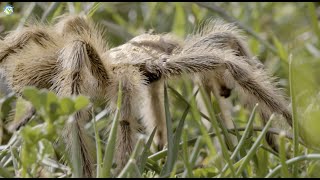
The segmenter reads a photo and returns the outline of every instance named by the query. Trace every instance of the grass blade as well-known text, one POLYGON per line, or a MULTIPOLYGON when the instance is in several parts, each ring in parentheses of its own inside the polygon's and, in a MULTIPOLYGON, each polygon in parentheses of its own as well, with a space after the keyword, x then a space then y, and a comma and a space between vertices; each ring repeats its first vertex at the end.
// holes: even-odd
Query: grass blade
POLYGON ((19 155, 18 151, 16 147, 12 147, 12 145, 10 148, 11 156, 13 164, 14 170, 15 168, 15 173, 16 175, 20 173, 19 172, 18 169, 20 168, 19 163, 21 166, 21 162, 19 162, 20 158, 19 160, 19 155))
POLYGON ((308 7, 309 11, 308 11, 310 14, 312 25, 312 27, 314 31, 318 38, 319 41, 320 39, 320 29, 318 23, 318 19, 316 7, 315 8, 314 2, 308 2, 308 7))
POLYGON ((89 11, 88 9, 87 15, 88 17, 92 17, 93 15, 96 11, 96 9, 97 11, 99 7, 101 3, 102 2, 95 2, 93 6, 92 5, 92 9, 91 7, 89 11))
POLYGON ((7 171, 7 170, 1 167, 0 168, 0 177, 5 178, 13 178, 13 176, 8 172, 7 171))
MULTIPOLYGON (((179 92, 170 86, 167 87, 180 99, 188 106, 192 107, 194 106, 190 106, 192 105, 190 103, 192 102, 189 103, 179 92)), ((202 117, 210 122, 210 118, 205 115, 204 113, 200 112, 199 112, 201 117, 202 117)), ((199 91, 199 89, 195 92, 194 97, 195 97, 199 91)))
POLYGON ((102 167, 103 159, 102 154, 101 141, 98 130, 97 131, 96 122, 96 118, 94 113, 94 109, 92 108, 93 125, 94 130, 95 134, 96 147, 97 151, 97 176, 98 178, 102 176, 101 171, 102 171, 102 167))
POLYGON ((273 38, 273 42, 275 45, 277 49, 278 56, 279 56, 281 60, 287 64, 288 62, 287 57, 288 59, 288 55, 287 52, 284 47, 282 43, 278 40, 278 39, 274 34, 273 38))
POLYGON ((288 170, 288 168, 286 162, 286 157, 285 140, 285 132, 281 132, 279 138, 279 151, 280 149, 279 153, 281 165, 282 165, 281 169, 281 173, 283 178, 289 178, 290 176, 288 170))
POLYGON ((114 119, 113 119, 111 131, 108 140, 108 142, 105 149, 104 160, 103 166, 102 177, 110 177, 111 175, 111 169, 113 161, 114 153, 115 149, 116 139, 119 121, 121 104, 122 102, 122 84, 120 80, 119 85, 119 87, 117 104, 117 108, 116 110, 114 119))
POLYGON ((146 167, 147 167, 151 170, 156 172, 157 174, 161 174, 160 173, 162 169, 157 163, 157 162, 154 161, 150 159, 147 159, 147 162, 146 167))
POLYGON ((75 15, 75 7, 73 2, 67 2, 68 8, 69 13, 73 15, 74 13, 75 15))
POLYGON ((57 7, 52 16, 51 21, 57 17, 63 14, 63 10, 65 6, 65 4, 61 3, 59 3, 61 4, 57 7))
POLYGON ((138 178, 142 176, 141 175, 139 171, 139 169, 136 164, 136 161, 134 159, 130 158, 128 162, 121 172, 120 173, 118 177, 116 178, 128 178, 128 175, 134 172, 135 172, 139 175, 137 176, 138 178))
MULTIPOLYGON (((309 155, 298 156, 288 160, 285 162, 287 166, 293 164, 297 163, 301 161, 308 160, 320 160, 320 154, 307 154, 309 155)), ((277 175, 282 167, 282 165, 279 165, 270 172, 269 173, 265 178, 271 178, 277 175)))
POLYGON ((170 173, 169 178, 175 178, 177 173, 178 164, 176 163, 173 169, 170 173))
POLYGON ((173 150, 174 143, 173 138, 174 140, 173 133, 172 122, 170 114, 169 105, 168 95, 167 88, 167 83, 165 83, 164 88, 164 99, 165 115, 166 119, 167 135, 168 151, 167 160, 166 164, 160 174, 160 176, 161 176, 170 172, 174 165, 174 158, 175 160, 174 153, 174 148, 173 150))
MULTIPOLYGON (((290 54, 289 59, 289 77, 290 87, 290 91, 292 106, 292 112, 293 136, 293 145, 294 157, 296 157, 298 156, 299 142, 299 137, 298 122, 297 117, 296 106, 295 93, 293 85, 293 77, 292 60, 292 54, 290 54)), ((296 165, 294 163, 293 170, 293 177, 297 177, 298 170, 296 165)))
MULTIPOLYGON (((185 99, 181 94, 174 89, 172 87, 168 86, 172 91, 173 92, 182 100, 187 104, 187 108, 184 113, 181 119, 181 120, 186 118, 187 113, 189 110, 191 106, 189 102, 186 100, 185 99)), ((161 151, 154 154, 149 157, 149 159, 155 160, 156 161, 160 159, 165 157, 167 155, 168 149, 165 149, 161 151)), ((185 121, 180 121, 177 129, 178 130, 179 128, 180 126, 182 129, 183 125, 183 122, 185 121)), ((199 91, 198 89, 194 94, 193 97, 195 97, 199 91)), ((182 143, 180 143, 179 146, 180 147, 184 144, 182 143)), ((179 137, 177 136, 175 136, 175 140, 176 139, 179 137)), ((180 132, 178 131, 175 133, 180 132)), ((180 136, 182 135, 178 135, 180 136)))
MULTIPOLYGON (((167 154, 168 149, 163 149, 163 150, 149 156, 148 159, 148 160, 157 161, 162 158, 164 158, 167 154)), ((267 131, 270 133, 275 134, 280 134, 281 130, 273 128, 271 128, 267 131)), ((193 145, 196 142, 197 138, 194 138, 187 141, 188 146, 189 145, 193 145)), ((260 127, 254 127, 253 130, 256 131, 261 131, 264 129, 260 127)), ((228 129, 228 132, 234 134, 235 134, 235 130, 234 128, 232 129, 228 129)), ((293 139, 291 134, 286 134, 286 138, 291 139, 293 139)), ((209 133, 208 135, 211 137, 215 137, 216 135, 216 133, 209 133)), ((244 128, 239 128, 236 130, 240 131, 244 131, 246 129, 244 128)), ((181 141, 180 146, 183 146, 184 144, 184 142, 182 142, 181 141)), ((268 150, 274 154, 274 152, 273 151, 268 149, 268 150)))
POLYGON ((198 137, 192 152, 191 155, 189 162, 189 169, 187 169, 184 171, 182 176, 183 178, 187 177, 187 175, 191 172, 187 172, 191 170, 190 169, 192 169, 195 163, 196 159, 201 147, 202 147, 202 137, 198 137))
MULTIPOLYGON (((226 144, 228 149, 233 150, 234 148, 234 146, 231 139, 226 127, 225 128, 225 124, 223 123, 221 118, 216 118, 218 125, 221 129, 222 130, 221 134, 222 133, 226 144)), ((212 111, 214 111, 213 109, 212 111)))
MULTIPOLYGON (((164 174, 166 174, 172 171, 173 167, 178 156, 179 144, 181 137, 184 123, 190 108, 190 106, 188 106, 184 112, 182 116, 178 126, 176 132, 174 136, 173 145, 173 158, 171 163, 172 163, 171 169, 168 169, 166 173, 164 174)), ((168 165, 169 161, 168 160, 164 166, 165 169, 168 165)))
POLYGON ((192 178, 193 176, 192 169, 189 162, 190 162, 189 159, 188 151, 187 136, 187 132, 186 127, 183 131, 183 143, 182 148, 183 150, 184 164, 186 168, 186 173, 187 173, 189 178, 192 178))
POLYGON ((141 153, 139 153, 142 148, 143 144, 143 138, 139 138, 134 149, 128 162, 124 168, 120 173, 118 177, 119 178, 124 178, 129 176, 137 177, 135 176, 136 174, 138 178, 139 177, 141 177, 141 173, 136 163, 137 161, 138 155, 141 153))
POLYGON ((31 2, 25 12, 21 19, 17 28, 17 29, 21 29, 24 25, 26 21, 32 13, 36 5, 36 2, 31 2))
MULTIPOLYGON (((195 98, 195 96, 193 96, 190 101, 191 111, 192 115, 195 120, 200 131, 203 136, 204 140, 205 141, 207 146, 208 146, 211 157, 214 157, 217 153, 211 138, 210 137, 207 130, 205 126, 201 120, 200 118, 202 114, 201 113, 198 108, 197 105, 195 98)), ((185 85, 188 93, 191 94, 192 90, 191 84, 186 80, 184 80, 185 85)), ((210 119, 209 117, 208 119, 210 119)))
MULTIPOLYGON (((235 169, 236 168, 239 168, 243 162, 245 158, 244 156, 243 158, 238 161, 233 165, 235 169)), ((226 171, 224 173, 224 177, 230 177, 231 173, 231 171, 229 167, 227 170, 226 168, 226 171)), ((216 176, 216 178, 221 178, 221 175, 217 175, 219 176, 216 176)))
POLYGON ((152 132, 146 144, 142 153, 142 155, 140 159, 140 172, 143 172, 148 158, 148 152, 150 148, 156 132, 156 127, 155 127, 152 132))
POLYGON ((239 143, 234 151, 231 156, 231 159, 234 159, 244 144, 245 140, 247 137, 249 133, 252 128, 251 128, 253 123, 256 111, 256 109, 258 106, 258 105, 257 103, 253 109, 248 121, 247 125, 243 134, 239 142, 239 143))
POLYGON ((78 128, 73 115, 71 115, 68 121, 71 123, 72 123, 71 128, 72 143, 71 146, 71 161, 73 169, 72 177, 75 178, 79 178, 83 177, 83 166, 81 158, 82 158, 81 153, 81 146, 79 140, 79 135, 78 128))
POLYGON ((61 2, 52 2, 50 5, 43 14, 41 18, 41 22, 44 23, 49 16, 53 14, 61 2))
POLYGON ((197 156, 200 151, 200 149, 202 146, 203 141, 202 137, 198 137, 193 149, 192 154, 191 152, 190 164, 192 169, 194 165, 195 164, 197 156))
POLYGON ((244 169, 252 157, 255 153, 255 152, 259 146, 259 145, 266 133, 268 129, 271 125, 271 123, 273 120, 274 114, 272 114, 263 130, 256 140, 251 148, 248 153, 243 162, 240 166, 236 174, 237 178, 244 169))
POLYGON ((209 98, 207 94, 204 90, 203 87, 200 87, 200 91, 202 96, 203 96, 204 101, 211 120, 212 125, 217 135, 217 137, 220 143, 222 150, 223 155, 226 160, 228 165, 231 170, 233 177, 235 177, 235 171, 233 167, 232 162, 228 153, 228 148, 227 150, 226 144, 225 144, 218 126, 218 124, 215 117, 213 110, 212 105, 209 101, 209 98))
MULTIPOLYGON (((248 135, 252 126, 256 110, 256 109, 258 106, 258 104, 256 104, 252 111, 251 115, 250 116, 244 132, 236 148, 232 154, 230 158, 233 160, 234 160, 236 156, 239 152, 243 146, 246 138, 247 138, 248 135)), ((221 171, 222 178, 224 173, 227 169, 227 166, 225 166, 222 171, 222 173, 221 171)))
POLYGON ((137 163, 133 163, 133 166, 132 164, 135 174, 134 178, 142 178, 142 176, 138 166, 137 163))
POLYGON ((185 14, 183 4, 180 2, 176 2, 175 5, 175 13, 174 22, 172 28, 172 30, 173 32, 181 37, 183 37, 185 32, 185 23, 186 25, 185 18, 185 14))
POLYGON ((140 153, 143 145, 143 141, 144 142, 143 138, 140 137, 137 142, 133 151, 130 158, 136 160, 138 159, 138 155, 140 154, 139 151, 140 153))

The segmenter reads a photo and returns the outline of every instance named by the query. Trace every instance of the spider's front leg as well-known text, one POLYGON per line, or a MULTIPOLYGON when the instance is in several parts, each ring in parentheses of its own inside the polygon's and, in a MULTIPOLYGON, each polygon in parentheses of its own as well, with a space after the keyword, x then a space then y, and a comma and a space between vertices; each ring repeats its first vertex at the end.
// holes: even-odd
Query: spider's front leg
MULTIPOLYGON (((55 84, 53 89, 60 95, 67 95, 80 94, 87 95, 93 98, 104 98, 110 105, 109 109, 114 112, 116 108, 117 96, 120 80, 122 85, 122 104, 120 112, 120 119, 117 140, 116 160, 117 166, 116 172, 119 172, 125 165, 135 145, 137 132, 140 127, 138 120, 140 117, 139 113, 141 104, 137 103, 141 100, 140 96, 145 88, 141 88, 141 81, 139 72, 132 67, 114 65, 112 59, 104 46, 105 43, 100 33, 86 17, 80 16, 71 16, 62 19, 56 26, 57 31, 64 37, 71 37, 71 41, 67 44, 61 52, 58 61, 60 65, 59 75, 55 79, 55 84)), ((81 144, 81 155, 71 154, 72 156, 77 157, 82 156, 83 169, 85 176, 92 176, 92 159, 87 148, 94 147, 87 142, 83 140, 85 135, 82 129, 84 120, 87 120, 87 113, 85 110, 74 116, 75 121, 69 125, 66 131, 68 137, 73 127, 79 130, 78 139, 81 144)), ((70 137, 66 138, 69 150, 73 148, 75 142, 71 142, 70 137)))
MULTIPOLYGON (((56 89, 58 93, 62 95, 83 94, 98 98, 105 98, 109 105, 110 112, 115 112, 116 108, 117 96, 119 88, 119 82, 121 82, 122 95, 122 99, 116 145, 115 161, 117 165, 116 174, 124 167, 136 143, 138 131, 141 126, 138 121, 141 117, 140 110, 144 105, 140 103, 144 97, 146 87, 143 87, 143 80, 141 75, 137 68, 130 65, 121 66, 115 63, 115 59, 111 57, 109 52, 106 53, 103 40, 100 33, 85 17, 78 16, 63 18, 56 26, 59 33, 64 37, 73 36, 82 38, 72 41, 69 45, 65 47, 61 54, 61 60, 59 61, 62 73, 56 78, 57 82, 56 89), (90 45, 95 45, 94 48, 90 45)), ((86 176, 93 175, 91 170, 92 164, 91 157, 88 153, 87 147, 95 147, 82 140, 81 133, 82 121, 87 118, 87 112, 82 112, 75 118, 75 122, 69 126, 69 130, 74 127, 78 127, 80 143, 83 143, 81 152, 85 154, 82 155, 84 171, 86 176)), ((72 146, 74 142, 70 142, 71 138, 67 138, 68 144, 72 146)))
MULTIPOLYGON (((69 41, 59 53, 57 62, 58 64, 56 75, 53 80, 54 83, 52 89, 57 92, 57 94, 61 96, 80 95, 84 95, 89 96, 93 101, 97 98, 105 98, 104 94, 107 90, 106 88, 109 83, 108 79, 109 77, 107 71, 104 67, 101 58, 92 44, 81 37, 72 37, 69 41)), ((72 159, 81 159, 82 175, 86 177, 94 177, 94 164, 95 160, 94 155, 94 146, 88 136, 84 129, 84 124, 90 119, 88 109, 84 109, 72 115, 67 124, 64 131, 66 144, 72 159), (74 149, 78 147, 81 149, 74 149)))

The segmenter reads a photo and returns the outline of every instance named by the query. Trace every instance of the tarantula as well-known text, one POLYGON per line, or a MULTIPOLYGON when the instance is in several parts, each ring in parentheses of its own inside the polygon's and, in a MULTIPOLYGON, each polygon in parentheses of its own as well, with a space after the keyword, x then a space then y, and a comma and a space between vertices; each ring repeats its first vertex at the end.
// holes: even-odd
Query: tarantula
MULTIPOLYGON (((91 101, 102 99, 108 102, 107 108, 113 113, 116 108, 117 93, 120 81, 123 95, 120 113, 120 124, 118 128, 116 157, 117 169, 121 169, 126 164, 128 156, 132 151, 135 144, 139 126, 138 119, 142 117, 145 126, 152 127, 157 126, 157 140, 160 147, 166 143, 166 129, 162 96, 163 81, 171 77, 178 77, 184 74, 194 74, 198 82, 203 85, 208 93, 212 91, 215 96, 226 98, 230 95, 230 91, 234 89, 242 93, 246 104, 251 105, 259 102, 262 118, 267 121, 271 113, 275 112, 284 116, 291 126, 291 114, 281 93, 275 86, 273 80, 267 76, 259 62, 250 56, 245 42, 237 29, 233 25, 215 21, 209 21, 197 32, 190 36, 185 40, 180 40, 172 35, 166 34, 145 33, 134 38, 121 46, 108 50, 106 43, 103 39, 103 31, 88 18, 81 15, 66 15, 61 17, 55 25, 31 25, 9 33, 0 43, 0 65, 11 89, 20 94, 25 86, 34 86, 40 89, 45 88, 56 92, 58 96, 84 95, 89 96, 91 101), (143 102, 142 109, 136 107, 143 102)), ((80 156, 83 164, 83 175, 89 177, 93 175, 94 167, 94 158, 90 155, 88 141, 83 129, 83 125, 89 118, 89 109, 84 109, 71 116, 75 119, 65 127, 65 140, 69 150, 74 143, 70 137, 70 129, 75 127, 78 131, 78 140, 81 145, 81 154, 71 156, 80 156)), ((33 107, 22 121, 21 125, 27 122, 36 111, 33 107)))

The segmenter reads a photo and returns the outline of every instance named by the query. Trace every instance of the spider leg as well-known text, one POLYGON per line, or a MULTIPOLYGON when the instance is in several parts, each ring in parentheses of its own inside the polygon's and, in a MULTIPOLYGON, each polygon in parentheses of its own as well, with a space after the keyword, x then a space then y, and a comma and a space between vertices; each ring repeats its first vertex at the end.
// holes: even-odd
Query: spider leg
MULTIPOLYGON (((163 79, 159 76, 152 76, 152 74, 144 74, 147 78, 149 99, 148 97, 149 104, 145 108, 146 112, 144 114, 146 120, 153 120, 153 126, 157 127, 156 137, 155 138, 155 142, 157 145, 158 150, 162 150, 167 142, 167 130, 165 116, 164 108, 163 85, 163 79)), ((174 36, 170 34, 162 35, 158 35, 154 34, 150 35, 146 34, 139 37, 139 36, 131 40, 131 44, 135 47, 137 47, 145 50, 146 53, 150 52, 150 48, 151 49, 158 52, 158 54, 164 54, 171 55, 175 53, 181 49, 181 42, 174 36)), ((156 59, 160 57, 155 57, 156 59)), ((151 130, 152 128, 148 128, 151 130)))
POLYGON ((146 98, 147 103, 144 108, 144 118, 148 127, 150 125, 149 130, 156 126, 157 127, 157 131, 155 137, 155 142, 158 147, 156 148, 161 151, 167 142, 167 133, 165 115, 164 108, 163 85, 163 80, 159 80, 159 81, 149 84, 147 88, 148 94, 148 98, 146 98), (152 123, 148 121, 153 120, 152 123))
MULTIPOLYGON (((169 34, 164 35, 150 34, 143 34, 134 38, 125 44, 118 47, 114 48, 109 51, 110 54, 117 63, 125 65, 128 64, 134 64, 142 62, 147 58, 152 58, 147 61, 155 61, 159 59, 159 55, 163 54, 170 55, 180 48, 179 40, 169 34)), ((155 138, 154 138, 159 150, 163 148, 167 141, 167 137, 166 122, 164 115, 163 94, 163 80, 161 76, 159 76, 145 72, 145 82, 147 85, 147 92, 146 105, 142 108, 143 114, 143 120, 148 128, 147 129, 150 134, 152 129, 157 125, 157 130, 155 138)))
MULTIPOLYGON (((233 50, 236 56, 244 56, 246 61, 251 65, 258 68, 262 68, 263 66, 257 59, 251 58, 252 56, 244 40, 244 38, 234 24, 229 23, 225 23, 220 20, 210 20, 205 22, 203 27, 198 29, 199 32, 187 38, 183 51, 185 53, 193 53, 197 51, 211 51, 214 49, 229 49, 233 50)), ((204 75, 205 78, 215 78, 217 83, 220 87, 220 95, 226 98, 230 96, 230 92, 233 88, 234 84, 230 82, 229 83, 224 70, 220 71, 215 71, 208 76, 204 75)), ((206 82, 210 83, 210 79, 209 81, 204 80, 203 82, 206 82)))
POLYGON ((271 112, 276 112, 284 116, 289 124, 292 124, 291 112, 287 109, 285 100, 278 89, 274 85, 271 78, 264 73, 261 69, 254 68, 247 63, 244 57, 234 55, 234 52, 229 50, 214 49, 211 51, 203 51, 200 53, 182 53, 175 56, 161 58, 161 61, 150 63, 146 62, 139 65, 141 71, 145 71, 153 75, 168 77, 182 74, 183 73, 200 73, 215 70, 227 69, 231 76, 235 81, 238 88, 250 96, 252 104, 259 102, 262 106, 271 112))
POLYGON ((15 122, 9 125, 8 130, 11 132, 16 131, 18 130, 29 122, 34 115, 35 115, 36 111, 34 107, 30 106, 26 113, 22 118, 23 119, 18 120, 18 122, 15 122))
MULTIPOLYGON (((31 27, 26 27, 21 30, 14 31, 7 35, 1 43, 0 48, 0 62, 2 73, 8 81, 8 84, 20 97, 23 87, 28 86, 36 86, 40 88, 49 88, 48 82, 46 78, 50 76, 51 63, 44 62, 42 65, 40 64, 33 63, 28 56, 24 56, 24 52, 28 52, 33 49, 27 47, 30 45, 34 48, 40 47, 44 48, 48 48, 48 44, 55 44, 55 41, 53 40, 53 36, 48 33, 47 28, 40 26, 29 26, 31 27), (45 79, 40 84, 39 78, 40 79, 45 79), (23 51, 28 48, 30 50, 23 51), (23 64, 27 64, 27 66, 23 66, 23 64), (6 59, 10 59, 7 62, 6 59)), ((10 131, 16 130, 27 123, 32 117, 35 113, 35 109, 31 106, 29 111, 25 115, 22 119, 16 121, 10 125, 9 130, 10 131)), ((31 53, 27 53, 28 55, 33 54, 31 53)))
MULTIPOLYGON (((113 77, 112 73, 113 69, 118 69, 109 63, 109 57, 108 53, 105 53, 107 49, 106 44, 102 37, 102 32, 98 27, 94 25, 92 21, 84 16, 69 16, 67 17, 62 17, 61 19, 55 26, 56 31, 64 38, 71 39, 71 42, 63 48, 58 59, 59 67, 58 74, 54 81, 53 89, 60 95, 73 95, 82 94, 91 97, 93 101, 96 99, 104 99, 110 102, 117 102, 112 100, 112 99, 118 91, 112 91, 112 87, 114 86, 116 77, 113 77)), ((67 136, 66 143, 69 147, 68 149, 72 150, 75 144, 70 137, 70 130, 74 129, 79 132, 78 135, 78 141, 81 146, 81 154, 70 154, 73 156, 82 158, 83 172, 86 177, 93 177, 93 157, 89 148, 94 146, 91 145, 83 129, 84 122, 88 119, 88 114, 86 110, 84 110, 75 115, 75 121, 69 125, 65 131, 67 136)), ((120 149, 115 153, 120 154, 124 152, 130 152, 131 142, 128 146, 128 139, 131 138, 130 128, 133 126, 129 123, 120 123, 121 130, 118 131, 118 138, 123 136, 124 138, 116 142, 124 145, 125 146, 118 145, 120 149)), ((116 107, 111 105, 110 110, 114 111, 116 107)), ((120 159, 118 162, 124 163, 124 160, 120 159)), ((120 158, 125 158, 121 156, 120 158)))
MULTIPOLYGON (((82 16, 67 16, 69 17, 64 17, 56 24, 55 29, 64 39, 69 41, 59 53, 58 60, 57 59, 58 65, 51 89, 57 92, 58 95, 67 96, 80 94, 89 96, 93 101, 99 98, 106 99, 107 86, 109 85, 108 62, 102 54, 107 50, 101 34, 95 27, 91 21, 82 16)), ((89 114, 87 108, 74 114, 64 131, 66 144, 72 158, 81 159, 82 167, 82 174, 86 177, 90 177, 94 176, 94 146, 84 130, 84 125, 89 119, 89 114), (81 147, 77 154, 73 152, 77 145, 81 147), (76 132, 76 140, 72 138, 72 132, 76 132)))
MULTIPOLYGON (((58 20, 54 27, 58 34, 65 38, 65 37, 74 36, 79 36, 83 39, 90 43, 95 45, 95 49, 98 53, 99 54, 103 55, 107 50, 107 48, 106 43, 104 38, 105 32, 101 25, 95 23, 89 18, 84 15, 62 15, 58 20)), ((107 62, 102 62, 105 63, 107 62)))
MULTIPOLYGON (((242 30, 238 29, 236 25, 232 23, 227 23, 219 19, 217 20, 213 20, 209 19, 203 23, 202 28, 201 25, 193 35, 188 37, 185 42, 184 51, 188 51, 190 52, 199 50, 199 48, 203 50, 208 49, 206 50, 215 49, 234 49, 235 55, 240 56, 252 57, 246 42, 242 30)), ((246 59, 249 64, 258 68, 263 68, 263 64, 256 59, 246 59)))
POLYGON ((56 38, 54 33, 50 33, 51 31, 44 27, 38 26, 29 26, 31 27, 26 27, 18 31, 14 31, 5 37, 3 41, 3 46, 0 47, 0 57, 1 69, 4 69, 3 75, 5 76, 11 89, 20 94, 25 86, 35 86, 38 88, 47 88, 49 89, 51 85, 50 80, 52 78, 51 74, 54 74, 55 64, 55 59, 54 55, 50 55, 57 49, 57 41, 53 40, 56 38), (42 57, 44 53, 46 56, 42 57))
MULTIPOLYGON (((286 101, 282 95, 281 91, 275 87, 275 83, 273 79, 268 76, 263 70, 257 61, 248 58, 248 54, 243 50, 237 51, 230 49, 230 47, 221 47, 220 43, 218 47, 207 39, 200 36, 199 39, 190 38, 182 49, 179 54, 171 56, 163 56, 157 61, 153 62, 146 60, 138 65, 143 74, 155 77, 166 77, 180 75, 183 73, 197 73, 204 74, 210 71, 224 78, 217 78, 221 88, 226 86, 229 90, 234 88, 244 97, 241 97, 249 107, 253 107, 258 102, 260 105, 259 112, 265 124, 267 122, 272 112, 276 112, 282 115, 291 127, 292 121, 291 112, 287 109, 286 101), (189 40, 192 43, 188 43, 189 40), (201 43, 198 41, 204 41, 201 43)), ((277 148, 274 137, 269 134, 266 137, 268 143, 273 149, 277 151, 277 148)))
POLYGON ((126 67, 118 66, 114 68, 112 75, 112 81, 109 87, 108 93, 107 97, 109 97, 110 107, 112 111, 115 111, 117 102, 117 96, 115 96, 119 90, 119 84, 121 81, 122 99, 120 113, 118 130, 117 137, 115 161, 117 165, 116 174, 120 172, 126 164, 133 150, 135 144, 136 144, 138 132, 140 127, 139 120, 142 114, 141 108, 145 105, 145 100, 146 88, 143 82, 144 80, 137 68, 130 66, 126 67))
MULTIPOLYGON (((105 98, 103 94, 106 90, 106 86, 109 84, 107 71, 103 65, 99 56, 93 45, 80 37, 73 37, 64 47, 59 53, 57 61, 58 65, 56 76, 54 77, 52 89, 57 92, 57 94, 61 96, 80 95, 87 95, 93 100, 97 98, 105 98)), ((67 148, 71 153, 71 158, 81 159, 82 169, 82 174, 86 177, 92 177, 94 174, 94 160, 93 155, 94 151, 92 142, 84 130, 84 125, 89 119, 89 113, 87 108, 72 115, 68 122, 64 131, 65 133, 67 148), (74 153, 75 149, 80 145, 80 150, 77 150, 78 153, 74 153), (72 133, 75 133, 75 137, 72 133)))
POLYGON ((66 35, 75 34, 80 35, 84 33, 92 33, 97 31, 98 30, 93 27, 95 27, 94 23, 85 16, 83 15, 63 15, 58 18, 58 22, 56 23, 55 28, 58 32, 59 34, 66 35))
MULTIPOLYGON (((208 21, 203 28, 199 29, 198 33, 190 37, 186 41, 184 51, 187 52, 191 52, 197 49, 205 47, 207 49, 229 49, 234 50, 235 56, 244 56, 249 64, 255 67, 261 68, 261 64, 257 61, 251 60, 251 55, 244 40, 244 38, 236 28, 234 25, 225 23, 221 21, 208 21)), ((231 91, 234 87, 234 83, 230 81, 226 70, 215 70, 217 71, 212 71, 198 74, 193 78, 195 82, 201 86, 205 87, 206 92, 209 98, 211 91, 216 98, 216 99, 220 107, 222 119, 227 128, 234 128, 234 125, 232 121, 231 110, 232 112, 232 104, 229 98, 231 91)), ((204 109, 204 114, 209 115, 206 109, 201 95, 199 94, 196 98, 198 105, 201 109, 204 109)), ((203 117, 202 120, 207 126, 209 129, 210 125, 203 117)), ((232 137, 232 141, 235 143, 236 141, 235 137, 232 137)), ((216 143, 217 147, 220 148, 218 143, 216 143)))
MULTIPOLYGON (((210 49, 229 49, 233 50, 235 55, 244 57, 244 59, 253 69, 257 69, 258 72, 259 70, 262 78, 264 72, 262 72, 263 68, 263 64, 256 59, 252 57, 244 40, 244 38, 239 30, 232 24, 225 23, 221 21, 209 21, 200 31, 199 33, 195 35, 188 39, 186 43, 187 45, 184 51, 188 52, 192 52, 199 49, 203 50, 205 49, 210 51, 210 49)), ((230 100, 226 99, 230 94, 231 89, 235 87, 234 83, 228 71, 222 70, 224 71, 215 71, 198 75, 202 83, 206 83, 206 87, 207 86, 214 83, 212 90, 218 101, 220 105, 227 104, 231 104, 230 100), (220 95, 226 97, 224 98, 220 97, 217 92, 214 93, 216 85, 220 88, 220 95)), ((252 107, 254 106, 254 102, 251 97, 240 91, 240 97, 246 106, 252 107)), ((267 122, 272 112, 265 110, 261 110, 266 108, 261 107, 257 109, 259 109, 261 116, 265 124, 267 122)), ((268 133, 267 132, 266 138, 269 145, 275 150, 277 150, 277 146, 275 142, 275 137, 268 133)), ((225 114, 228 114, 228 108, 222 107, 221 108, 223 119, 227 119, 225 114)))
MULTIPOLYGON (((282 115, 286 119, 288 124, 292 127, 292 117, 291 113, 287 107, 286 101, 283 96, 281 91, 275 87, 272 79, 268 77, 266 73, 260 69, 252 69, 252 72, 246 71, 245 67, 241 68, 240 66, 237 67, 230 63, 231 64, 227 64, 228 69, 236 81, 238 85, 237 90, 241 93, 245 92, 246 96, 244 96, 249 106, 252 108, 257 101, 260 105, 259 112, 265 125, 274 111, 282 115), (247 80, 241 76, 253 76, 247 80)), ((270 133, 266 133, 266 139, 268 143, 274 150, 278 152, 278 147, 276 143, 276 138, 270 133)))
POLYGON ((23 48, 31 41, 32 41, 39 45, 39 46, 46 47, 46 45, 50 43, 54 45, 54 41, 52 36, 48 33, 46 28, 45 27, 37 26, 30 26, 32 27, 27 27, 21 30, 17 30, 12 32, 7 36, 6 36, 1 44, 3 44, 0 48, 0 63, 1 63, 11 54, 17 53, 17 52, 23 48))
MULTIPOLYGON (((221 118, 223 124, 228 128, 234 128, 234 124, 233 124, 231 112, 232 108, 232 104, 229 98, 224 98, 226 97, 221 96, 221 87, 219 83, 217 82, 217 78, 213 78, 218 75, 213 72, 209 72, 207 73, 199 74, 194 77, 193 80, 196 84, 195 89, 198 89, 200 85, 204 88, 205 92, 208 96, 209 97, 211 97, 211 92, 215 97, 220 107, 220 112, 219 114, 221 118)), ((209 117, 209 113, 207 109, 202 95, 199 93, 196 97, 197 104, 199 108, 205 115, 209 117)), ((209 130, 211 126, 211 122, 210 122, 206 119, 202 117, 201 116, 201 120, 208 130, 209 130)), ((220 153, 221 151, 221 146, 218 140, 215 137, 214 142, 215 146, 220 153)), ((236 138, 235 136, 231 136, 231 143, 236 144, 236 138)), ((231 147, 227 146, 229 147, 227 148, 233 148, 231 147)))

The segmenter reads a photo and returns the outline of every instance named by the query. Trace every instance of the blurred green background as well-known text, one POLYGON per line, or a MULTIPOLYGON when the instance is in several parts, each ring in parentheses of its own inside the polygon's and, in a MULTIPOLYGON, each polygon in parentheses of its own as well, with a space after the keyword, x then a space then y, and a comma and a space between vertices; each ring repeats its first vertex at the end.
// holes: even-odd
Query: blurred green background
MULTIPOLYGON (((7 32, 22 27, 25 23, 37 21, 50 24, 54 18, 66 13, 74 14, 83 13, 87 14, 93 18, 95 22, 100 23, 107 31, 105 39, 110 48, 117 46, 124 43, 133 37, 152 29, 159 33, 171 32, 183 38, 187 37, 200 23, 208 19, 222 19, 227 22, 234 22, 246 35, 249 47, 253 55, 258 57, 269 73, 278 78, 279 82, 279 87, 283 89, 289 100, 294 99, 294 114, 299 124, 299 134, 307 145, 299 149, 299 154, 306 154, 312 152, 318 152, 320 147, 320 49, 320 30, 319 26, 320 10, 320 3, 313 3, 301 2, 297 3, 283 2, 217 2, 213 3, 169 2, 104 2, 98 3, 92 2, 0 2, 0 37, 4 37, 7 32), (12 15, 6 15, 2 9, 7 5, 15 7, 12 15), (290 94, 289 67, 290 58, 292 62, 291 92, 290 94)), ((170 108, 175 130, 186 106, 171 93, 170 98, 170 108)), ((244 127, 251 112, 243 108, 236 100, 236 96, 232 96, 235 108, 233 113, 235 122, 239 127, 244 127)), ((314 169, 320 168, 319 163, 300 164, 299 177, 313 177, 320 176, 314 169)), ((188 116, 185 125, 188 129, 188 137, 196 137, 199 133, 199 129, 195 128, 192 118, 188 116)), ((185 91, 185 85, 183 81, 168 84, 175 88, 185 97, 190 97, 190 92, 185 91)), ((248 170, 249 177, 262 177, 268 173, 257 166, 255 171, 248 170)), ((0 97, 9 93, 2 78, 0 86, 0 97)), ((256 166, 263 165, 263 152, 259 151, 260 155, 257 159, 256 166)), ((269 169, 279 162, 270 157, 269 169)), ((207 172, 197 172, 205 174, 209 177, 211 170, 207 172)), ((287 141, 287 148, 291 148, 291 143, 287 141)), ((100 130, 104 128, 101 120, 100 130)), ((2 142, 7 143, 10 136, 2 142)), ((146 176, 152 176, 151 170, 146 176)), ((97 109, 98 114, 102 109, 97 109)))

